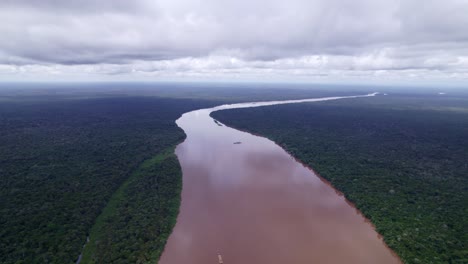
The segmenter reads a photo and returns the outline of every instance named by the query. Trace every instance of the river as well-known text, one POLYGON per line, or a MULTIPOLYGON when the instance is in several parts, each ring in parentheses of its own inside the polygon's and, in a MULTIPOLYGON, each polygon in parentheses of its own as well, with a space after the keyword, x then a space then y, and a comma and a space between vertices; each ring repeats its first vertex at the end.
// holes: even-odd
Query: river
POLYGON ((312 99, 224 105, 208 109, 202 109, 186 113, 175 122, 183 129, 188 138, 176 148, 176 153, 181 164, 183 173, 182 201, 176 226, 169 238, 159 263, 164 264, 215 264, 223 262, 227 264, 276 264, 347 263, 372 264, 401 263, 397 256, 388 248, 369 222, 334 189, 311 170, 296 160, 283 149, 270 140, 228 127, 212 119, 209 113, 220 110, 280 104, 345 99, 358 97, 375 96, 375 93, 361 96, 333 97, 312 99))

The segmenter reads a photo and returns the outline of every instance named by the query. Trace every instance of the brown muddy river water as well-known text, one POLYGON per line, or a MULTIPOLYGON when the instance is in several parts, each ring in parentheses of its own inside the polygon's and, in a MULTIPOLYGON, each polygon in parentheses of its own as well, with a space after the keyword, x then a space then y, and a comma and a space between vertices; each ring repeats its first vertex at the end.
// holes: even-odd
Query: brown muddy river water
POLYGON ((177 147, 176 152, 183 170, 183 182, 182 201, 177 223, 169 239, 159 263, 164 264, 220 264, 220 255, 224 264, 311 264, 342 263, 373 264, 402 263, 387 247, 369 222, 338 193, 310 170, 297 161, 280 147, 270 140, 233 129, 216 122, 208 115, 212 112, 218 110, 310 101, 318 101, 344 99, 348 100, 353 97, 331 97, 318 99, 227 105, 185 113, 176 123, 187 133, 187 139, 177 147))

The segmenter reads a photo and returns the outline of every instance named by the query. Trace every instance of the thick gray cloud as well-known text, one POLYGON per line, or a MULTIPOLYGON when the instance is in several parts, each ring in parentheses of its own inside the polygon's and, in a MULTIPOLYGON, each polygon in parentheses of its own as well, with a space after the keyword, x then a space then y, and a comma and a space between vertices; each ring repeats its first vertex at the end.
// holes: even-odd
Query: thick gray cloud
POLYGON ((461 79, 467 78, 468 62, 468 0, 356 0, 352 1, 334 0, 258 0, 254 1, 240 0, 98 0, 2 0, 0 4, 0 37, 0 75, 86 75, 177 76, 260 76, 273 75, 296 76, 360 76, 379 77, 383 76, 427 78, 432 76, 461 79))

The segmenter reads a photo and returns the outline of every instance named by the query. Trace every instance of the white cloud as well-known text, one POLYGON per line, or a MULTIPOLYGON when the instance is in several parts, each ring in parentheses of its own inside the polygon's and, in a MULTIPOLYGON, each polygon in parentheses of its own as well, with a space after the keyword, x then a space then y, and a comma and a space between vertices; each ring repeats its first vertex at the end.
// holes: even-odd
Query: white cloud
POLYGON ((68 1, 50 0, 5 0, 0 3, 0 14, 3 22, 0 26, 0 77, 7 78, 13 76, 100 76, 153 77, 214 76, 242 78, 242 76, 284 77, 337 78, 345 77, 374 78, 451 78, 466 79, 468 51, 468 32, 465 28, 468 23, 468 0, 427 1, 407 0, 359 0, 351 1, 329 0, 264 0, 250 1, 206 0, 202 1, 186 0, 171 1, 135 0, 68 1))

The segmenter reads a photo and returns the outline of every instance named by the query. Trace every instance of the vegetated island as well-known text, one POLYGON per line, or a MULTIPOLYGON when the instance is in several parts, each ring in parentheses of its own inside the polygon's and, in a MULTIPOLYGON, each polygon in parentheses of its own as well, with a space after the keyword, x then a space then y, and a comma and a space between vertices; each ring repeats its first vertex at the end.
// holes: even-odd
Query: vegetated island
POLYGON ((296 104, 245 109, 224 110, 212 113, 213 117, 227 125, 272 139, 296 157, 313 168, 336 187, 370 219, 386 242, 401 258, 405 263, 468 263, 467 203, 468 199, 468 98, 449 97, 437 98, 433 96, 392 94, 386 96, 315 103, 296 104))

